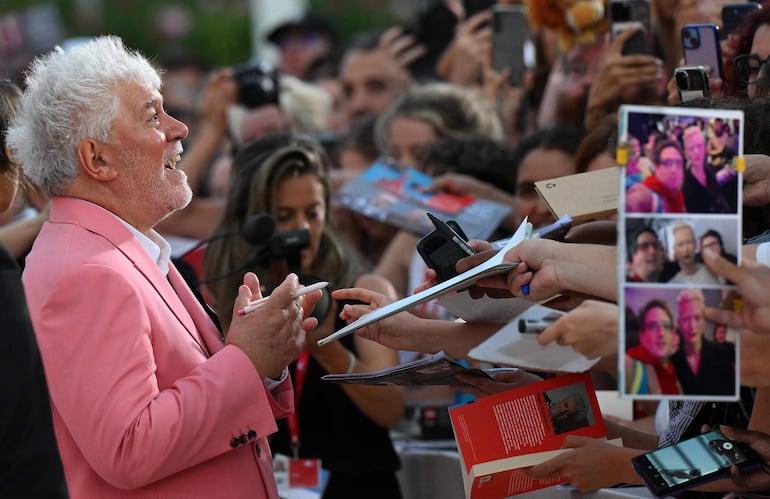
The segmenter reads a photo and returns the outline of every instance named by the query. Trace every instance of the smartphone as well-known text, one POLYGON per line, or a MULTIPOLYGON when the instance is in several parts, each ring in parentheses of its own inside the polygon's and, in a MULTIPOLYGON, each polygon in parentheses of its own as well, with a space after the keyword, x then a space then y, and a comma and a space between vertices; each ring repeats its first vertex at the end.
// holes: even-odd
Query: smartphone
POLYGON ((445 223, 428 212, 428 216, 437 228, 420 239, 417 244, 417 250, 427 266, 436 271, 438 281, 442 282, 458 274, 454 265, 461 259, 477 253, 467 244, 467 237, 464 232, 456 222, 450 220, 445 223))
POLYGON ((630 28, 637 28, 636 32, 630 39, 626 41, 622 50, 622 54, 626 55, 631 54, 649 54, 653 51, 651 47, 650 28, 651 22, 650 5, 648 0, 611 0, 609 4, 609 14, 612 38, 614 39, 621 33, 630 28))
POLYGON ((496 0, 464 0, 463 3, 465 14, 466 19, 472 16, 481 11, 490 9, 496 2, 496 0))
POLYGON ((754 2, 744 2, 742 3, 733 3, 724 5, 721 10, 722 27, 721 32, 722 37, 725 38, 731 33, 735 31, 737 27, 745 23, 750 13, 757 9, 761 8, 761 4, 754 2))
POLYGON ((681 101, 686 102, 700 98, 711 98, 708 75, 704 66, 682 66, 676 68, 674 75, 676 84, 681 101))
POLYGON ((632 458, 633 467, 656 497, 663 497, 681 492, 710 481, 728 476, 731 465, 737 465, 743 472, 757 468, 760 462, 754 451, 744 444, 727 439, 719 431, 715 430, 632 458))
POLYGON ((511 86, 520 86, 523 81, 525 71, 528 65, 527 61, 530 56, 526 51, 531 50, 531 44, 527 44, 529 37, 526 7, 522 5, 512 5, 500 4, 494 6, 492 24, 493 29, 492 42, 492 68, 498 71, 510 70, 508 82, 511 86))
POLYGON ((684 26, 681 30, 681 38, 684 55, 685 64, 689 66, 710 66, 712 70, 711 77, 722 78, 722 60, 720 43, 719 28, 716 24, 710 23, 705 24, 689 24, 684 26))
POLYGON ((458 19, 454 12, 447 7, 446 2, 434 0, 421 10, 412 24, 407 28, 406 32, 413 35, 419 44, 425 48, 425 53, 410 64, 409 69, 415 75, 422 77, 435 76, 434 68, 442 53, 451 42, 454 36, 454 31, 458 23, 458 19))

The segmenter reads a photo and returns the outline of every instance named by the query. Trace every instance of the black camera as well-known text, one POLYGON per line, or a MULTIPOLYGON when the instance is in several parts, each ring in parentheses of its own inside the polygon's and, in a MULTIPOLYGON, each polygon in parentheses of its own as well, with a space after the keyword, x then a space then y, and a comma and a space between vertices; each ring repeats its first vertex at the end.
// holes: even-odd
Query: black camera
POLYGON ((710 98, 709 78, 704 66, 683 66, 675 69, 675 82, 682 101, 685 102, 698 98, 710 98))
POLYGON ((234 77, 237 83, 237 102, 249 108, 255 108, 266 105, 273 104, 278 105, 280 91, 279 86, 280 82, 278 69, 267 63, 259 61, 237 65, 234 69, 234 77))

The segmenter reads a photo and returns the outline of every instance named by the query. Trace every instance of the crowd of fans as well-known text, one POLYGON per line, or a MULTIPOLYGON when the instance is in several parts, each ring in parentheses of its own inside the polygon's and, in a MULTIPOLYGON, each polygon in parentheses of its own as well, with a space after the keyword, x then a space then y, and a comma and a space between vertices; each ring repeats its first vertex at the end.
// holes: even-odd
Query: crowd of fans
MULTIPOLYGON (((291 336, 301 354, 287 369, 294 382, 296 413, 269 438, 263 428, 243 430, 258 451, 268 437, 272 452, 317 459, 332 473, 322 497, 399 497, 398 459, 389 436, 419 392, 401 388, 327 384, 319 380, 324 373, 367 372, 394 366, 408 356, 443 350, 458 359, 499 328, 492 324, 457 324, 434 302, 389 318, 339 342, 320 348, 315 342, 370 310, 429 286, 435 276, 415 251, 419 235, 349 210, 337 202, 336 192, 381 156, 432 175, 434 189, 491 200, 511 208, 490 239, 511 234, 525 218, 537 229, 556 220, 534 185, 538 181, 615 166, 620 105, 681 105, 672 74, 683 62, 679 31, 684 24, 718 22, 723 1, 651 0, 650 54, 626 54, 623 49, 634 29, 611 38, 607 25, 575 28, 561 6, 535 0, 525 2, 531 13, 552 9, 558 26, 531 24, 532 63, 519 86, 510 86, 508 72, 491 68, 492 12, 487 9, 467 15, 461 1, 443 2, 454 20, 444 48, 437 54, 416 31, 395 27, 359 34, 343 44, 331 20, 311 12, 277 26, 265 38, 279 49, 276 66, 256 62, 214 70, 183 56, 155 59, 165 112, 185 123, 169 127, 186 152, 172 165, 186 174, 193 199, 158 217, 151 226, 170 243, 170 256, 196 294, 219 315, 223 341, 242 347, 243 319, 233 312, 248 293, 288 293, 287 274, 298 274, 300 283, 332 282, 316 306, 316 328, 312 334, 300 307, 285 324, 296 323, 309 332, 303 341, 291 336), (245 234, 251 220, 266 213, 276 220, 269 234, 245 234), (305 230, 310 234, 300 249, 275 236, 305 230)), ((759 241, 770 224, 770 143, 764 138, 770 119, 763 102, 770 90, 770 1, 722 39, 723 76, 709 79, 711 97, 686 106, 745 111, 747 129, 741 138, 730 121, 706 118, 632 137, 627 144, 626 208, 634 214, 735 214, 745 204, 743 229, 650 219, 627 227, 626 274, 618 276, 616 247, 587 229, 575 243, 535 239, 523 242, 504 258, 523 263, 507 274, 479 283, 505 294, 539 301, 558 295, 569 312, 538 337, 542 343, 558 341, 589 357, 600 357, 596 380, 625 381, 625 392, 638 395, 730 394, 737 378, 742 386, 738 402, 689 400, 636 405, 636 421, 607 422, 610 436, 623 436, 624 448, 573 437, 564 444, 575 449, 529 471, 534 477, 561 476, 583 491, 638 481, 629 458, 700 432, 702 424, 732 426, 724 433, 752 444, 766 464, 751 476, 714 481, 701 494, 770 489, 770 419, 768 414, 770 371, 762 356, 770 329, 767 319, 770 253, 759 241), (649 295, 637 309, 616 307, 618 281, 713 286, 735 285, 744 298, 741 312, 718 309, 708 292, 688 288, 669 300, 649 295), (743 140, 747 168, 740 186, 733 164, 739 140, 743 140), (618 352, 618 322, 625 317, 625 352, 618 352), (734 247, 737 234, 760 237, 756 244, 734 247), (736 354, 736 335, 723 331, 739 327, 742 347, 736 354)), ((20 167, 32 179, 15 196, 1 184, 0 243, 21 266, 55 205, 67 196, 65 177, 30 167, 20 125, 13 125, 19 88, 2 86, 1 106, 0 178, 14 184, 20 167)), ((71 472, 89 461, 73 442, 81 437, 66 427, 78 403, 61 399, 76 392, 49 375, 58 443, 63 446, 64 469, 72 495, 94 486, 141 489, 184 469, 123 480, 109 464, 92 465, 102 473, 71 472)), ((470 380, 476 395, 506 389, 511 379, 470 380)), ((0 321, 7 325, 31 331, 30 322, 4 307, 0 321)), ((29 373, 29 385, 41 398, 47 395, 40 369, 29 373)), ((63 364, 52 360, 51 337, 40 342, 44 367, 63 364)), ((61 468, 54 462, 44 473, 61 485, 61 468)), ((30 365, 39 366, 38 349, 25 346, 30 365)), ((18 393, 3 391, 3 404, 33 404, 10 399, 18 393)), ((40 256, 33 265, 24 280, 40 275, 40 256)), ((30 481, 22 476, 0 480, 0 494, 14 480, 30 481)), ((458 271, 480 261, 473 256, 458 263, 458 271)), ((490 243, 473 241, 482 259, 490 243)), ((32 325, 37 326, 43 311, 32 310, 32 325)), ((267 377, 283 380, 273 363, 267 377)), ((19 277, 2 274, 4 281, 17 286, 19 277)), ((10 380, 17 364, 3 363, 10 380)), ((1 461, 21 459, 4 450, 1 461)), ((41 307, 39 290, 30 308, 41 307)), ((261 358, 249 357, 259 370, 261 358)))

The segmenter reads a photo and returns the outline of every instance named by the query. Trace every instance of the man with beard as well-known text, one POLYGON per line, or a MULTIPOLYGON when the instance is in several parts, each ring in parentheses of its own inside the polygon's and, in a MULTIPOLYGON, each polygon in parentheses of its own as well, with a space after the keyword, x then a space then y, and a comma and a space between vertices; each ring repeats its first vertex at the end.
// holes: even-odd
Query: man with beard
MULTIPOLYGON (((164 111, 160 76, 143 55, 127 50, 117 37, 100 37, 64 52, 59 48, 35 61, 30 70, 21 107, 7 134, 8 145, 28 176, 51 198, 50 215, 30 252, 22 279, 49 386, 56 437, 71 497, 127 498, 178 497, 278 498, 266 436, 276 431, 275 419, 293 410, 293 390, 285 369, 301 349, 306 332, 316 326, 316 319, 305 319, 321 292, 294 300, 299 284, 296 276, 289 276, 257 311, 234 315, 226 342, 170 260, 170 246, 153 228, 160 220, 191 202, 191 191, 184 172, 176 168, 188 129, 164 111)), ((234 306, 237 311, 261 295, 255 274, 245 274, 234 306)))

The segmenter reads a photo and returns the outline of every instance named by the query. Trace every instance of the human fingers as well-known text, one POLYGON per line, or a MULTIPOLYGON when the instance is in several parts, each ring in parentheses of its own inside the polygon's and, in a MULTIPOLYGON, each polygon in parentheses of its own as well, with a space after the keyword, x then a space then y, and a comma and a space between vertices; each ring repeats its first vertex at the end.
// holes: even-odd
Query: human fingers
POLYGON ((461 259, 456 263, 456 267, 457 271, 461 273, 466 271, 472 268, 477 266, 493 257, 498 251, 490 248, 489 250, 483 251, 471 256, 468 256, 461 259))
POLYGON ((457 29, 473 33, 478 32, 480 28, 491 20, 492 14, 491 10, 484 10, 477 13, 470 17, 462 23, 457 29))
POLYGON ((615 38, 611 40, 610 44, 606 48, 603 56, 606 57, 610 55, 621 55, 625 44, 642 28, 638 26, 630 26, 616 34, 615 38))
POLYGON ((415 294, 435 286, 438 282, 436 279, 437 275, 435 270, 429 268, 424 271, 424 282, 417 286, 413 291, 415 294))
POLYGON ((702 259, 708 269, 717 275, 735 283, 739 284, 745 280, 752 277, 752 272, 745 266, 741 267, 730 262, 721 256, 715 251, 709 248, 704 248, 701 253, 702 259))
POLYGON ((671 77, 668 82, 666 86, 667 94, 667 103, 670 105, 676 105, 681 103, 681 97, 679 94, 678 89, 676 85, 676 81, 674 77, 671 77))
POLYGON ((567 332, 566 323, 566 317, 562 317, 547 327, 547 328, 537 335, 537 340, 540 345, 546 345, 556 340, 559 344, 563 344, 563 335, 567 332))
POLYGON ((568 464, 571 458, 570 453, 566 452, 559 455, 544 462, 534 466, 525 471, 526 474, 532 477, 540 479, 562 477, 565 472, 565 468, 568 464))
POLYGON ((401 28, 394 27, 385 31, 380 39, 380 47, 388 53, 399 62, 402 67, 405 67, 425 53, 425 47, 418 43, 417 39, 412 34, 405 34, 401 28))

